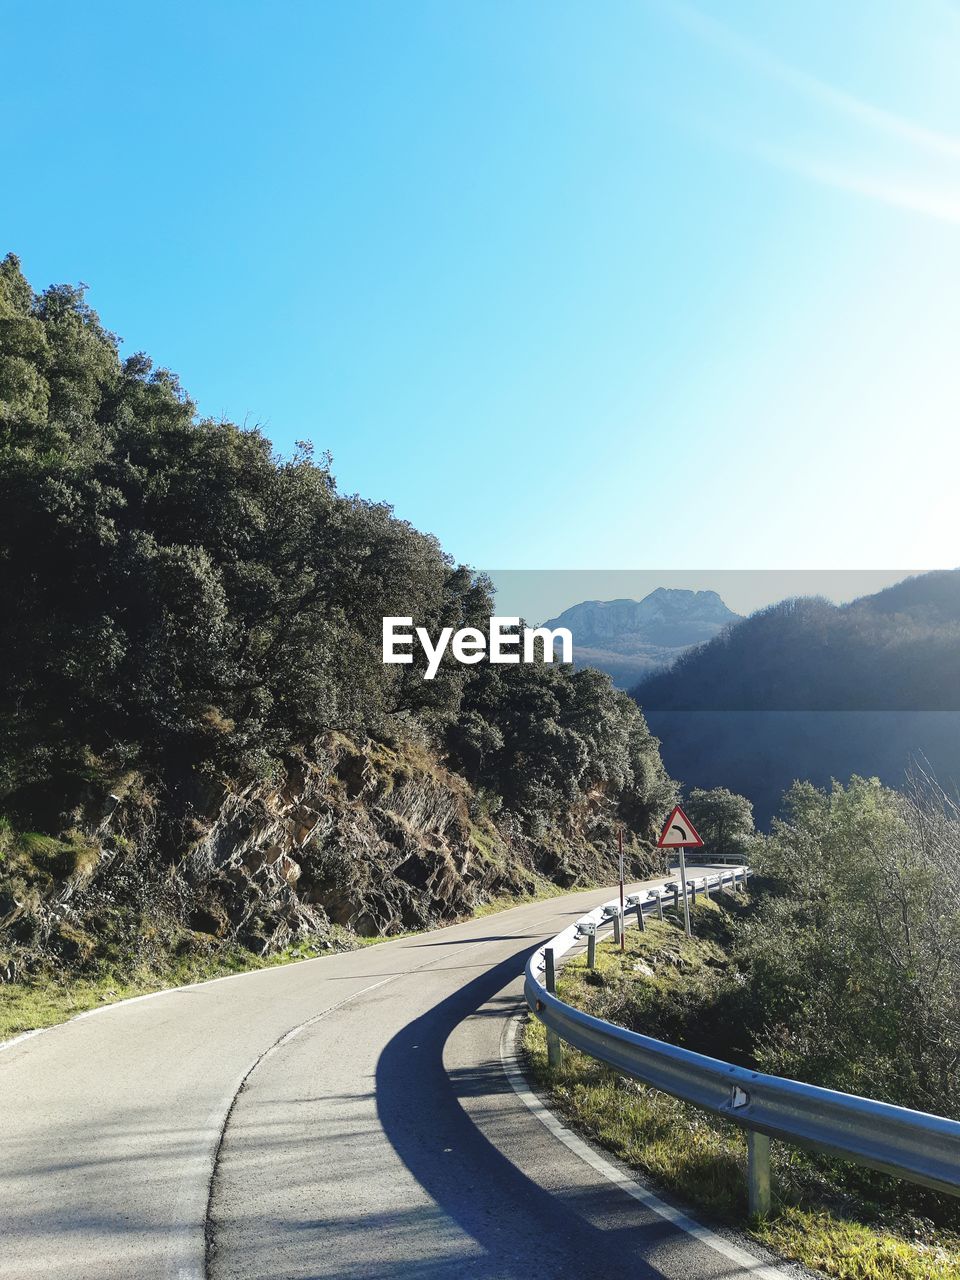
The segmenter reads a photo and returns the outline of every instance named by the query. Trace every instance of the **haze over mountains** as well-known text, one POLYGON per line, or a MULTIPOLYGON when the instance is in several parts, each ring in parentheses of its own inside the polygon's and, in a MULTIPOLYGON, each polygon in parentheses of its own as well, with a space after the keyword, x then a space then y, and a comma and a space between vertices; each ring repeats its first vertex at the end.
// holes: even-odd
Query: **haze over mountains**
POLYGON ((648 675, 667 667, 692 646, 711 640, 730 624, 740 620, 715 591, 658 588, 639 601, 631 599, 589 600, 573 606, 543 625, 550 627, 564 626, 570 630, 574 640, 574 663, 576 667, 594 667, 608 673, 617 686, 629 688, 648 675))
POLYGON ((680 654, 670 669, 653 673, 631 690, 663 745, 663 756, 670 773, 690 786, 724 785, 750 796, 762 821, 775 812, 782 792, 798 777, 826 786, 833 777, 845 781, 854 772, 900 786, 912 761, 924 761, 948 790, 960 786, 960 570, 923 574, 841 607, 819 597, 787 600, 742 619, 705 644, 680 654))

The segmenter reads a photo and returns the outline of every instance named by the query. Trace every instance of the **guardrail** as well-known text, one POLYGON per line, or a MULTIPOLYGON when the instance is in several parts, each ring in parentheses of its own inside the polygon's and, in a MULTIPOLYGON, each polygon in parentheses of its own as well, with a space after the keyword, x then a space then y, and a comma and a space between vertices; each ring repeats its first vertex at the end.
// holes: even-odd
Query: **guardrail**
MULTIPOLYGON (((546 1026, 550 1065, 560 1065, 561 1040, 631 1077, 738 1124, 747 1131, 749 1212, 763 1216, 770 1211, 770 1137, 822 1151, 952 1195, 960 1195, 960 1122, 739 1067, 606 1022, 565 1003, 555 995, 555 964, 586 937, 588 965, 594 965, 597 933, 606 924, 612 925, 616 939, 627 922, 620 918, 619 900, 598 906, 533 953, 526 967, 525 996, 531 1010, 546 1026)), ((657 911, 662 918, 663 903, 673 898, 677 910, 678 885, 627 898, 625 916, 633 909, 642 928, 645 912, 657 911)), ((728 873, 688 880, 688 893, 724 887, 728 873)), ((745 883, 750 871, 742 867, 732 873, 732 888, 745 883)))

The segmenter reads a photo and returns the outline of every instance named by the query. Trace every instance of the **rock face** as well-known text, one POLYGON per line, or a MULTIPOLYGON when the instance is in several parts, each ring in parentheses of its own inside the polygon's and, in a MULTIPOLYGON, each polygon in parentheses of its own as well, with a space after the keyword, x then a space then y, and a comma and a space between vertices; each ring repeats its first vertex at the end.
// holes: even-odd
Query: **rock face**
MULTIPOLYGON (((290 759, 282 779, 238 788, 225 784, 187 785, 175 805, 167 796, 162 806, 137 778, 73 839, 84 854, 71 857, 62 877, 52 876, 24 852, 16 875, 0 885, 0 981, 46 962, 76 968, 102 957, 106 946, 129 962, 150 957, 150 952, 234 944, 266 954, 302 940, 333 941, 336 925, 365 936, 386 935, 458 919, 492 896, 532 892, 550 881, 564 888, 613 875, 613 828, 602 794, 590 797, 559 826, 530 837, 509 812, 492 817, 464 778, 448 770, 419 744, 356 743, 340 734, 331 734, 310 754, 290 759)), ((630 846, 632 874, 650 871, 657 859, 644 845, 630 846)))
POLYGON ((710 640, 731 623, 738 621, 740 616, 729 609, 718 594, 712 590, 696 591, 681 589, 658 588, 641 600, 586 601, 572 607, 543 625, 568 627, 573 637, 575 666, 592 666, 607 672, 620 688, 630 688, 646 675, 668 666, 687 648, 710 640))
MULTIPOLYGON (((207 831, 190 852, 191 874, 199 883, 229 882, 226 899, 239 895, 243 907, 231 911, 232 926, 246 944, 271 948, 300 933, 316 931, 318 918, 372 937, 462 917, 490 895, 531 891, 546 879, 562 885, 593 879, 608 871, 612 841, 598 809, 573 815, 567 829, 550 831, 537 840, 520 835, 510 814, 496 824, 483 810, 469 784, 419 747, 393 748, 371 742, 360 747, 341 735, 331 735, 318 757, 294 761, 282 786, 272 789, 257 787, 224 795, 207 831)), ((650 857, 638 847, 641 860, 650 857)))
POLYGON ((332 922, 369 936, 420 927, 434 920, 469 911, 478 893, 520 886, 522 868, 508 870, 502 848, 500 861, 488 854, 496 833, 481 833, 471 821, 466 783, 415 753, 393 751, 380 745, 364 750, 337 735, 316 759, 294 761, 282 786, 270 790, 261 786, 225 793, 205 835, 196 843, 189 856, 191 877, 234 900, 231 924, 245 944, 267 949, 332 922))

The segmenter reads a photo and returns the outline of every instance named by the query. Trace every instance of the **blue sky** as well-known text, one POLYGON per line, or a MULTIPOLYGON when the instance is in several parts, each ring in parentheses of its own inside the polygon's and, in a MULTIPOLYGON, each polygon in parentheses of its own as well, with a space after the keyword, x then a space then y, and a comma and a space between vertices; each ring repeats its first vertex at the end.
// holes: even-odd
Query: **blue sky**
POLYGON ((522 569, 871 569, 956 565, 960 223, 960 4, 945 0, 706 4, 637 0, 627 3, 403 2, 66 3, 0 0, 4 31, 2 248, 17 252, 33 285, 82 280, 108 327, 179 374, 203 413, 261 425, 283 451, 304 436, 333 453, 341 488, 392 502, 400 515, 437 534, 454 556, 480 567, 522 569))

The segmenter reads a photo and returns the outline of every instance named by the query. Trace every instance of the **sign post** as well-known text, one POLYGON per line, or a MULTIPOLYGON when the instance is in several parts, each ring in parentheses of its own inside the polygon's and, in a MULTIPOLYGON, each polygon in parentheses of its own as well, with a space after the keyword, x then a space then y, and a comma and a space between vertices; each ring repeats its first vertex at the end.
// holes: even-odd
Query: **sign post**
POLYGON ((657 844, 658 848, 679 850, 680 870, 683 899, 685 932, 687 937, 692 937, 689 901, 687 887, 685 859, 685 848, 701 848, 704 843, 687 817, 679 806, 675 806, 665 824, 657 844))
POLYGON ((690 906, 687 887, 685 860, 685 849, 681 846, 679 852, 681 881, 683 900, 684 922, 685 933, 688 938, 692 938, 692 932, 690 916, 690 906))
POLYGON ((623 840, 623 830, 622 825, 618 830, 619 876, 620 910, 620 946, 621 952, 625 951, 625 916, 624 893, 624 863, 623 840))

